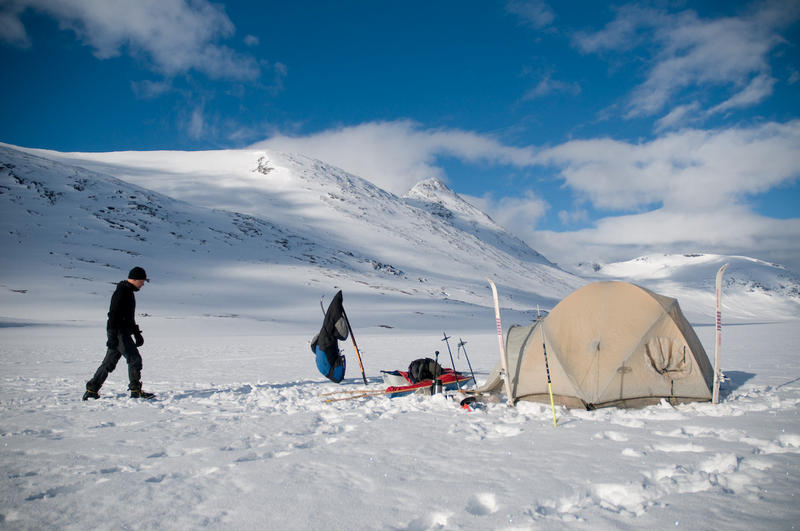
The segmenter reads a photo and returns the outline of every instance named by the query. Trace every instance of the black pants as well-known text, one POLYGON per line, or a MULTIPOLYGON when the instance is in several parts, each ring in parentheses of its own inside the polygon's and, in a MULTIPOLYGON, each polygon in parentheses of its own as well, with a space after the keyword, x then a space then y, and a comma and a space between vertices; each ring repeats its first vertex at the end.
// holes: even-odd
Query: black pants
POLYGON ((134 342, 131 333, 115 330, 107 330, 107 351, 105 357, 92 378, 86 385, 87 389, 99 392, 109 373, 114 371, 121 356, 125 358, 128 366, 129 384, 129 390, 141 390, 141 381, 142 359, 134 342))

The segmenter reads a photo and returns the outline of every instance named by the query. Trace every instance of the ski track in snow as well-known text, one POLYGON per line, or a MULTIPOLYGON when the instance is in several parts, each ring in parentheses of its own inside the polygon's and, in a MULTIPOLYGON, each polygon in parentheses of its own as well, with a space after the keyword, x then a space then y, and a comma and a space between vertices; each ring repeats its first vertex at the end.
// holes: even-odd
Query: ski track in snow
MULTIPOLYGON (((728 520, 733 527, 790 528, 800 516, 794 503, 800 469, 800 382, 787 379, 779 385, 747 384, 727 390, 722 404, 659 405, 637 410, 603 409, 595 411, 557 409, 559 428, 553 428, 549 404, 522 403, 511 409, 503 402, 484 405, 468 413, 446 396, 374 397, 325 404, 320 393, 364 387, 352 368, 343 388, 307 374, 312 359, 298 354, 294 345, 307 343, 307 337, 282 338, 273 345, 276 356, 247 356, 247 347, 220 348, 210 343, 191 369, 181 366, 193 350, 179 341, 145 355, 145 374, 174 375, 166 380, 155 377, 146 388, 157 392, 158 401, 144 403, 126 397, 124 360, 107 382, 98 401, 80 402, 80 390, 99 359, 77 339, 67 339, 69 355, 45 341, 41 348, 1 342, 0 457, 3 473, 0 525, 10 529, 111 527, 180 528, 487 529, 685 527, 706 530, 728 520), (282 357, 298 356, 293 371, 299 378, 237 380, 236 373, 268 374, 282 357), (235 360, 250 360, 225 368, 225 352, 235 360)), ((390 366, 390 345, 371 350, 372 374, 390 366)), ((484 379, 493 359, 472 361, 484 379)), ((490 345, 494 338, 488 333, 474 343, 490 345)), ((424 339, 408 338, 406 343, 424 348, 424 339)), ((369 387, 382 388, 379 378, 371 377, 369 387)))

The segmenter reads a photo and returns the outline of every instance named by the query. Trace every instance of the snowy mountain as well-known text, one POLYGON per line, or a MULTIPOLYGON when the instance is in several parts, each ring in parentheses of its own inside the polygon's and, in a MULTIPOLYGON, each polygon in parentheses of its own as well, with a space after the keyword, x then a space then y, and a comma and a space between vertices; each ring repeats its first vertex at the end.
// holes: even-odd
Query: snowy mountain
POLYGON ((25 319, 63 315, 77 299, 91 298, 83 307, 104 306, 109 284, 120 279, 132 264, 144 265, 151 273, 153 306, 171 315, 230 315, 290 325, 315 321, 319 297, 344 288, 356 316, 359 309, 370 326, 396 326, 399 310, 418 316, 419 326, 430 326, 434 314, 442 327, 454 311, 485 320, 491 301, 485 278, 491 275, 498 283, 503 308, 524 312, 511 318, 523 322, 539 307, 547 309, 585 282, 603 279, 626 279, 677 299, 694 322, 713 321, 714 275, 721 263, 729 262, 723 300, 724 318, 735 321, 797 319, 800 315, 800 280, 780 266, 744 257, 709 255, 649 256, 618 264, 582 264, 580 277, 564 271, 508 232, 436 178, 420 182, 401 198, 345 171, 302 155, 265 151, 62 153, 0 145, 0 197, 3 252, 0 315, 25 319))
POLYGON ((428 211, 433 214, 449 220, 451 224, 466 232, 474 235, 482 241, 488 243, 496 248, 504 250, 510 255, 519 257, 530 262, 537 262, 553 267, 557 267, 536 251, 532 249, 520 239, 510 234, 487 215, 464 200, 437 178, 432 178, 416 184, 404 197, 408 203, 428 211))
POLYGON ((554 266, 441 184, 423 183, 402 199, 337 168, 298 155, 258 152, 81 154, 69 155, 0 146, 3 247, 14 251, 2 257, 4 297, 2 315, 41 316, 42 298, 59 291, 63 303, 86 296, 107 298, 107 283, 121 279, 132 264, 144 265, 151 274, 158 307, 178 315, 239 315, 282 322, 315 319, 319 296, 340 288, 360 300, 359 307, 372 316, 383 299, 392 298, 423 315, 425 305, 459 302, 462 312, 489 301, 485 278, 491 274, 503 287, 504 305, 521 309, 552 305, 585 281, 554 266))
POLYGON ((639 284, 659 293, 669 293, 678 298, 683 306, 690 307, 693 312, 709 313, 714 311, 714 281, 717 270, 724 264, 729 264, 723 276, 723 313, 740 320, 797 318, 800 314, 800 277, 780 265, 742 256, 727 256, 712 254, 664 254, 643 256, 629 261, 606 264, 582 264, 583 272, 587 277, 600 280, 623 279, 639 284))

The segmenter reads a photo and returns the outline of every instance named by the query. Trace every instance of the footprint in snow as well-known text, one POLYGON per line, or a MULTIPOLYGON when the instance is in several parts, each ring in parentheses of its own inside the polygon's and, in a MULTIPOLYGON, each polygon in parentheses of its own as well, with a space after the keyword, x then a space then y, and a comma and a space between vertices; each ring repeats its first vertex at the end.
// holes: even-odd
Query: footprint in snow
POLYGON ((509 426, 499 425, 495 427, 493 432, 487 433, 487 437, 490 438, 511 437, 516 436, 522 433, 522 428, 517 426, 509 426))
POLYGON ((477 516, 485 516, 494 513, 498 511, 498 506, 495 494, 491 493, 479 493, 470 497, 467 504, 466 511, 471 514, 477 516))
POLYGON ((628 437, 621 433, 613 431, 603 431, 595 434, 592 438, 593 439, 610 440, 616 442, 628 442, 628 437))

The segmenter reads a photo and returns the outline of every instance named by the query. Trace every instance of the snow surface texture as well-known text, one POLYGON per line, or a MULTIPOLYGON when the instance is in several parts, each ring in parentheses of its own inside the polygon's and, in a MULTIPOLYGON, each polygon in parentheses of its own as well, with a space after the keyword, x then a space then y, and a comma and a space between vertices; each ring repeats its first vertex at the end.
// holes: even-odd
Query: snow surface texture
POLYGON ((261 152, 58 154, 0 146, 0 470, 0 527, 12 529, 68 528, 357 529, 729 528, 791 529, 800 519, 796 495, 800 490, 800 342, 796 276, 770 264, 734 257, 644 257, 625 271, 602 265, 588 279, 566 273, 510 235, 439 182, 423 182, 401 199, 328 165, 296 155, 261 152), (323 393, 364 388, 352 347, 345 345, 349 368, 344 385, 333 385, 317 373, 308 345, 321 323, 320 298, 343 288, 371 389, 382 389, 379 370, 405 369, 411 360, 440 351, 440 363, 451 365, 441 332, 449 333, 457 370, 468 369, 455 343, 463 338, 480 384, 498 360, 494 315, 485 276, 493 276, 500 290, 504 327, 525 323, 581 285, 598 278, 628 278, 680 299, 710 357, 714 357, 713 273, 722 262, 731 262, 723 306, 723 367, 727 368, 721 403, 591 411, 557 409, 559 426, 554 429, 549 405, 494 403, 469 412, 446 396, 375 397, 327 403, 323 393), (134 264, 145 266, 153 280, 137 296, 137 319, 145 334, 143 381, 159 398, 149 403, 127 398, 124 360, 110 376, 98 401, 81 402, 82 388, 104 356, 105 312, 114 286, 134 264))

